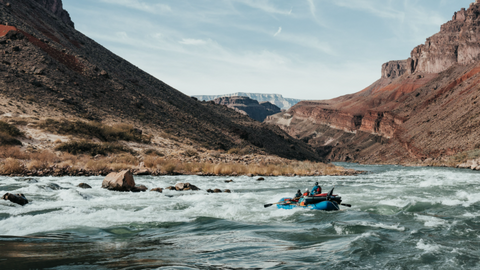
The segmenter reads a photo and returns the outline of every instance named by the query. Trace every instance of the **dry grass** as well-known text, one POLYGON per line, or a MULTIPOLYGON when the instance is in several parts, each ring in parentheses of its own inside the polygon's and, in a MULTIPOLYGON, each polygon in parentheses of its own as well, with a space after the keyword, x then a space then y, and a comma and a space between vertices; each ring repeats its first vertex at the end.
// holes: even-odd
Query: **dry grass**
POLYGON ((23 167, 21 162, 20 161, 20 160, 13 158, 8 158, 4 160, 0 166, 0 173, 3 174, 7 175, 14 174, 19 174, 23 172, 23 167))
POLYGON ((29 154, 26 153, 21 150, 20 147, 14 146, 1 146, 0 149, 0 158, 12 158, 25 160, 23 159, 29 159, 29 154))
MULTIPOLYGON (((261 161, 252 161, 247 165, 243 163, 230 163, 220 162, 224 158, 202 162, 198 161, 199 152, 191 153, 195 155, 190 159, 179 159, 159 156, 150 151, 150 155, 136 156, 130 153, 122 152, 93 157, 89 154, 81 154, 75 155, 64 152, 54 152, 46 150, 30 153, 24 152, 18 147, 0 147, 0 174, 17 174, 22 172, 25 168, 31 171, 36 171, 55 167, 55 170, 59 168, 68 172, 75 172, 81 169, 84 169, 95 172, 104 171, 117 171, 138 168, 141 160, 151 172, 166 174, 195 174, 199 173, 217 175, 269 175, 273 176, 290 175, 338 175, 343 173, 345 169, 332 165, 328 165, 321 163, 302 161, 292 161, 281 159, 272 158, 261 161)), ((176 153, 180 157, 183 153, 176 153)), ((247 160, 253 157, 246 157, 247 160)))

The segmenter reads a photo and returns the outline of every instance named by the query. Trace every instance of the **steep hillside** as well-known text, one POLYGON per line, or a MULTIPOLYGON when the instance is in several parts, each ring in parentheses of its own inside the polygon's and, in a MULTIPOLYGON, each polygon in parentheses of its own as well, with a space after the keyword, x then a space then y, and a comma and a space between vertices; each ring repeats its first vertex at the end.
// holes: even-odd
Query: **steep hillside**
POLYGON ((269 102, 259 102, 250 98, 242 96, 237 96, 233 97, 226 97, 218 98, 213 101, 216 104, 224 105, 250 117, 256 121, 263 122, 267 116, 275 114, 281 112, 280 108, 274 105, 269 102))
POLYGON ((259 102, 269 102, 277 106, 282 110, 286 110, 290 108, 296 104, 301 101, 300 99, 286 98, 279 94, 269 94, 251 93, 237 92, 237 93, 222 95, 201 95, 193 96, 200 100, 207 101, 214 100, 218 98, 225 97, 230 97, 241 96, 248 97, 259 102))
POLYGON ((318 148, 329 160, 400 163, 420 163, 454 165, 479 148, 478 137, 480 133, 480 107, 477 103, 480 96, 480 62, 478 56, 480 52, 480 4, 476 3, 455 13, 452 20, 442 26, 441 31, 413 50, 409 59, 401 61, 392 61, 382 65, 382 78, 360 92, 330 100, 301 102, 286 112, 267 118, 266 122, 278 124, 291 135, 303 140, 318 148))
POLYGON ((258 153, 274 154, 285 158, 319 160, 318 156, 309 145, 292 138, 277 127, 264 125, 223 106, 198 101, 185 95, 146 73, 98 44, 73 28, 73 23, 59 0, 18 0, 12 1, 0 0, 0 48, 2 52, 0 62, 0 115, 0 119, 21 118, 25 119, 23 124, 27 127, 28 119, 42 120, 47 118, 93 120, 106 124, 129 123, 155 137, 175 137, 180 144, 198 148, 228 150, 234 148, 247 148, 258 153))

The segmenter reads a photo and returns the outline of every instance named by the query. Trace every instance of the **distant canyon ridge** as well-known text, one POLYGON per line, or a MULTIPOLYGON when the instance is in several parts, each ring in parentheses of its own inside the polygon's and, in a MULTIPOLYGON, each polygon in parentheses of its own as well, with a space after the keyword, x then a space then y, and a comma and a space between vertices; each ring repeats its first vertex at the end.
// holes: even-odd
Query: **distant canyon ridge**
POLYGON ((237 92, 237 93, 221 95, 198 95, 192 96, 200 100, 208 101, 214 100, 218 98, 229 97, 235 97, 239 96, 248 97, 259 102, 259 103, 264 102, 269 102, 277 106, 282 110, 286 110, 303 100, 299 99, 289 98, 285 98, 279 94, 267 94, 255 93, 237 92))
POLYGON ((425 43, 414 48, 408 60, 390 61, 382 66, 380 79, 362 91, 330 100, 312 101, 303 101, 284 112, 268 117, 266 122, 279 126, 292 136, 304 141, 315 147, 327 159, 333 161, 355 161, 369 163, 390 163, 434 165, 449 165, 469 159, 479 158, 480 148, 480 86, 480 0, 454 13, 452 20, 441 26, 440 32, 428 38, 425 43))

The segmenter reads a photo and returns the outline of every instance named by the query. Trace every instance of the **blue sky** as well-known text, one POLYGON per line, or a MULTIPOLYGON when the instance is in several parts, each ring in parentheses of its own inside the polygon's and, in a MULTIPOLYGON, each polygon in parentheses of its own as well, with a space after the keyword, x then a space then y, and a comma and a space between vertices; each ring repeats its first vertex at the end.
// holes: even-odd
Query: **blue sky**
POLYGON ((64 7, 70 14, 78 30, 135 65, 187 95, 224 94, 236 92, 277 93, 291 98, 310 99, 327 99, 350 93, 358 92, 380 78, 381 65, 388 61, 408 58, 412 49, 440 30, 440 25, 450 20, 454 12, 469 6, 472 0, 159 0, 63 0, 64 7))

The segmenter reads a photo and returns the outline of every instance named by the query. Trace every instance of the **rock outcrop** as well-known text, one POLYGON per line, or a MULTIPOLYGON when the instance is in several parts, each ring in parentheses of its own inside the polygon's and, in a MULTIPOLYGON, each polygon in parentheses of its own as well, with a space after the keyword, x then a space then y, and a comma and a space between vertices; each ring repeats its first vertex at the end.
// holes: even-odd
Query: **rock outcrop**
POLYGON ((401 61, 391 61, 382 66, 381 78, 370 86, 360 92, 330 100, 300 102, 286 112, 267 117, 266 122, 278 125, 291 135, 316 147, 319 154, 332 161, 354 161, 376 163, 417 163, 423 160, 444 160, 459 153, 480 148, 476 138, 480 135, 480 109, 479 104, 480 90, 477 86, 480 82, 480 3, 474 3, 467 9, 462 9, 453 16, 452 20, 441 26, 441 31, 413 50, 409 59, 401 61))
POLYGON ((281 112, 280 108, 274 105, 269 102, 263 102, 259 103, 259 102, 248 97, 240 96, 233 97, 223 97, 215 99, 214 102, 217 104, 223 105, 236 110, 241 113, 245 114, 251 117, 251 118, 260 122, 263 122, 267 116, 275 114, 281 112))

